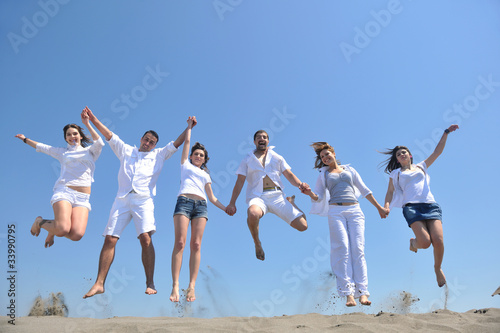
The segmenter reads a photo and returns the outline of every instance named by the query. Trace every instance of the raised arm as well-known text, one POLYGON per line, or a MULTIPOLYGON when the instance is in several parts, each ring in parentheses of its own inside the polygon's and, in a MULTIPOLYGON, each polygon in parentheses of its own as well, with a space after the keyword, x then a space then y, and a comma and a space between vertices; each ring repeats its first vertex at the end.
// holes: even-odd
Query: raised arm
POLYGON ((205 186, 205 190, 208 198, 212 204, 213 204, 220 209, 224 211, 226 211, 226 206, 225 206, 217 199, 213 193, 213 191, 210 183, 207 183, 205 186))
POLYGON ((23 141, 23 142, 36 149, 36 145, 39 143, 31 139, 27 138, 26 138, 24 134, 18 134, 14 136, 17 138, 18 138, 23 141))
MULTIPOLYGON (((183 140, 184 144, 181 159, 181 164, 184 164, 189 157, 190 145, 191 132, 193 125, 196 121, 196 117, 189 117, 187 121, 188 125, 185 131, 184 132, 185 139, 183 140)), ((174 144, 175 146, 175 141, 174 144)))
POLYGON ((86 106, 84 110, 82 111, 81 116, 82 123, 86 126, 88 130, 91 135, 94 142, 98 140, 100 137, 90 123, 90 119, 87 110, 90 111, 87 106, 86 106))
POLYGON ((102 124, 99 120, 92 112, 87 106, 83 111, 88 115, 90 121, 105 138, 108 142, 110 140, 113 134, 106 126, 102 124))
POLYGON ((244 185, 245 179, 246 181, 246 176, 239 174, 234 187, 233 190, 231 199, 229 204, 226 208, 226 213, 231 216, 235 214, 237 209, 235 205, 237 200, 244 185))
POLYGON ((175 148, 177 148, 184 143, 188 129, 192 129, 197 123, 196 117, 194 116, 188 118, 188 126, 179 136, 174 142, 173 145, 174 143, 175 148), (190 128, 189 126, 189 120, 192 120, 192 124, 190 128))
POLYGON ((440 155, 443 151, 447 140, 448 134, 458 129, 458 125, 451 125, 443 134, 434 151, 425 161, 427 168, 431 166, 434 162, 440 155))

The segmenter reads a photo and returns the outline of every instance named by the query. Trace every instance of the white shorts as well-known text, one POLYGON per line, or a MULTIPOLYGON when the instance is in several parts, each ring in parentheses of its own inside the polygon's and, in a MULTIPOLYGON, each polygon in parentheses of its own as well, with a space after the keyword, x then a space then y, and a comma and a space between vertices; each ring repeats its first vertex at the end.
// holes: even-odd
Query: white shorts
POLYGON ((86 207, 90 212, 91 206, 89 200, 91 194, 88 194, 76 191, 66 186, 62 186, 55 189, 50 201, 51 205, 53 205, 59 201, 67 201, 74 207, 86 207))
POLYGON ((112 206, 108 222, 103 235, 104 236, 110 235, 119 238, 125 228, 133 218, 136 231, 138 238, 142 233, 151 232, 152 235, 156 230, 154 214, 154 205, 153 198, 149 196, 145 196, 134 193, 129 193, 123 198, 116 198, 112 206))
POLYGON ((259 197, 254 198, 249 201, 248 206, 256 205, 262 210, 264 215, 269 212, 275 214, 289 224, 297 218, 303 215, 303 213, 293 206, 285 197, 282 191, 278 190, 273 191, 266 191, 259 197))

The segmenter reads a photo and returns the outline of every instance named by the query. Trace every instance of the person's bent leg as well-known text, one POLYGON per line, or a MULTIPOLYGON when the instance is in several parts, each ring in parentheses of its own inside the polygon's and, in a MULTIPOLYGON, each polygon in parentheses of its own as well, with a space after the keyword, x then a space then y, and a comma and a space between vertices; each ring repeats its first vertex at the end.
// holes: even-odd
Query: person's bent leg
POLYGON ((99 263, 98 273, 97 278, 95 283, 89 291, 82 297, 85 298, 91 297, 97 294, 105 293, 104 284, 115 255, 115 250, 117 242, 119 238, 114 236, 106 235, 103 246, 100 254, 99 263))
POLYGON ((72 208, 71 223, 71 228, 69 232, 65 237, 74 241, 78 241, 84 236, 88 221, 89 211, 88 207, 79 206, 72 208))
POLYGON ((427 226, 430 233, 430 236, 433 247, 434 259, 434 266, 437 282, 439 287, 443 287, 446 283, 446 279, 441 267, 444 255, 444 241, 443 234, 442 221, 438 220, 427 220, 427 226))
POLYGON ((45 243, 45 247, 49 247, 53 245, 54 241, 54 236, 62 237, 66 236, 69 232, 71 228, 71 221, 72 207, 71 203, 65 200, 61 200, 54 203, 53 202, 54 220, 44 219, 40 216, 36 218, 31 228, 32 235, 38 236, 40 232, 41 228, 45 229, 48 233, 45 243))
POLYGON ((295 204, 295 195, 286 198, 295 209, 302 213, 302 215, 294 219, 290 224, 293 228, 301 232, 307 230, 308 226, 306 218, 306 216, 302 210, 295 204))
POLYGON ((262 247, 259 237, 259 222, 261 217, 265 214, 260 207, 256 205, 251 205, 247 211, 247 224, 251 234, 254 241, 256 254, 257 259, 261 260, 265 260, 265 253, 262 247))
POLYGON ((191 229, 190 252, 190 280, 189 285, 187 290, 186 299, 189 302, 196 300, 195 291, 195 286, 197 277, 199 270, 201 259, 201 247, 202 239, 205 228, 207 222, 207 218, 194 218, 191 223, 191 229))
POLYGON ((172 291, 169 299, 173 302, 178 302, 180 298, 179 291, 179 279, 183 256, 187 235, 189 224, 189 218, 182 214, 178 214, 174 216, 174 220, 175 240, 173 249, 172 254, 171 263, 172 285, 172 291))
POLYGON ((431 244, 431 240, 429 232, 426 225, 425 221, 415 221, 410 226, 414 233, 415 237, 410 239, 410 250, 416 253, 418 249, 427 249, 431 244))
POLYGON ((154 248, 151 236, 152 232, 145 232, 140 235, 139 238, 141 244, 142 250, 142 260, 145 272, 146 278, 146 285, 147 287, 145 293, 149 295, 156 294, 157 292, 154 283, 155 254, 154 248))

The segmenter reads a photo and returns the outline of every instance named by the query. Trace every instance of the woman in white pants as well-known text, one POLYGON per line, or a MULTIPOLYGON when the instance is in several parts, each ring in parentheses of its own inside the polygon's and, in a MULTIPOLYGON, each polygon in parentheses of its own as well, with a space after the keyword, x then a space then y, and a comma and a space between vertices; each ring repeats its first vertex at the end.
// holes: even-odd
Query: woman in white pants
POLYGON ((307 185, 302 192, 310 196, 313 202, 311 213, 328 217, 331 247, 331 266, 337 280, 338 295, 347 297, 346 306, 356 306, 355 298, 359 298, 361 305, 370 305, 368 287, 367 268, 364 253, 364 230, 365 220, 364 215, 359 206, 357 199, 360 195, 367 198, 378 210, 381 218, 385 218, 388 212, 376 200, 371 192, 363 182, 356 170, 348 165, 340 165, 336 158, 335 152, 332 146, 325 142, 316 142, 312 144, 316 154, 315 168, 319 169, 320 173, 317 180, 314 192, 307 185))

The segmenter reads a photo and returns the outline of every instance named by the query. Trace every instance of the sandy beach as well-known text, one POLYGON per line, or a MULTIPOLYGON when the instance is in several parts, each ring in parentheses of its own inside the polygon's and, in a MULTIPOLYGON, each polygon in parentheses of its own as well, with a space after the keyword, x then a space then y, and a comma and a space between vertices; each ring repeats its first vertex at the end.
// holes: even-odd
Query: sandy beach
POLYGON ((322 332, 330 331, 347 332, 466 332, 488 332, 495 333, 500 332, 500 308, 486 308, 459 313, 446 310, 439 310, 431 313, 421 314, 397 314, 381 312, 377 314, 356 313, 330 316, 317 314, 295 315, 266 318, 254 317, 230 317, 206 319, 198 318, 185 318, 163 317, 148 318, 138 317, 116 317, 105 319, 81 318, 71 318, 55 316, 37 317, 33 316, 17 318, 15 327, 8 323, 8 317, 3 317, 0 327, 0 332, 75 332, 124 332, 191 332, 195 331, 212 332, 322 332))

